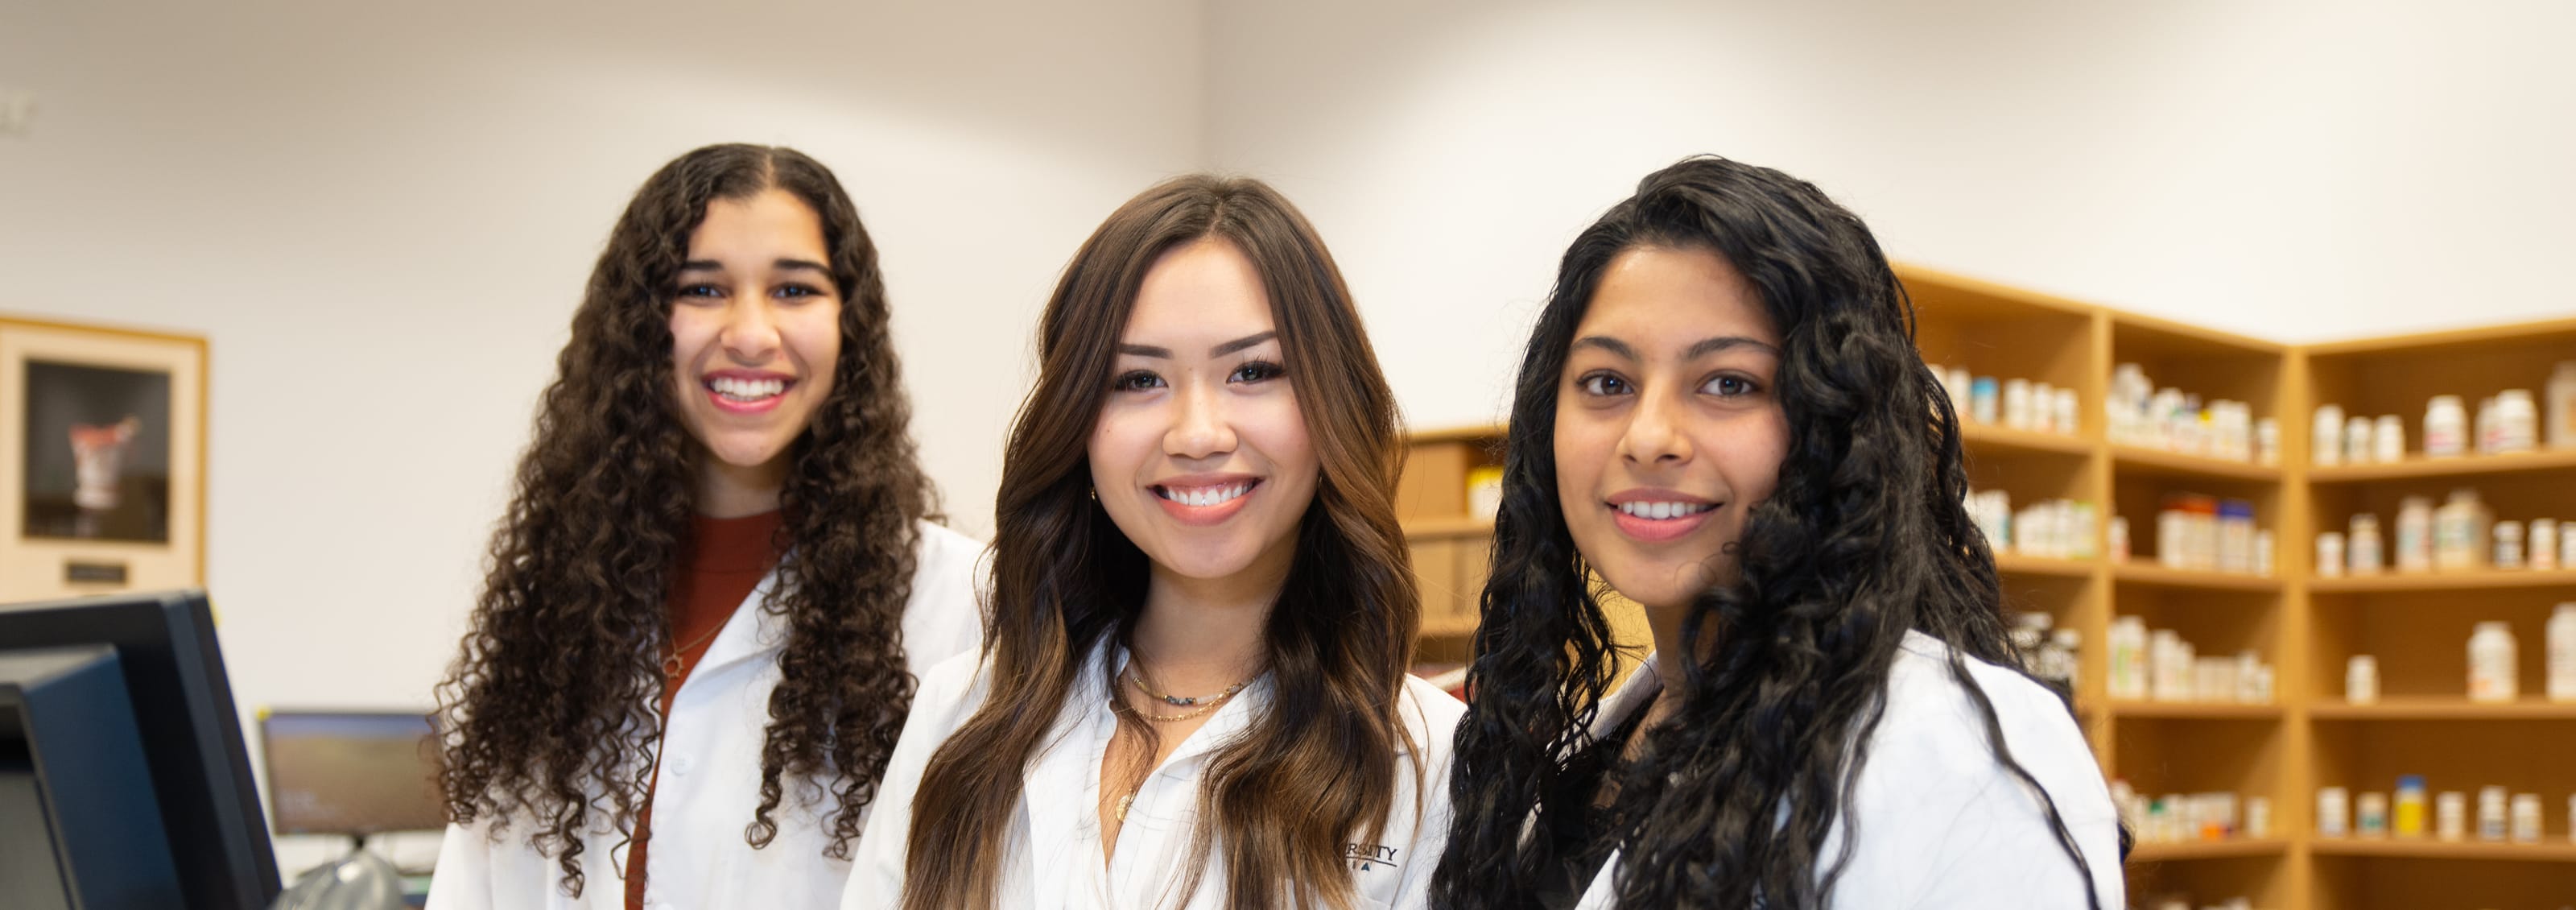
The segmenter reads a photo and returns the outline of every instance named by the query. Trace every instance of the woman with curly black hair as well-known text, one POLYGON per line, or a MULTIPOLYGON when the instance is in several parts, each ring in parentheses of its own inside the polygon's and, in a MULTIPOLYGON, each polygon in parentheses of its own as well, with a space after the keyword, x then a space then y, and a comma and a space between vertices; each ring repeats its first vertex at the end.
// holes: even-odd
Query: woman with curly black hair
POLYGON ((1912 309, 1864 223, 1809 184, 1771 170, 1703 156, 1658 171, 1575 240, 1526 350, 1510 421, 1504 491, 1451 788, 1458 818, 1433 886, 1433 905, 1458 908, 2108 908, 2122 906, 2120 826, 2097 767, 2064 701, 2023 673, 2008 642, 1991 552, 1964 510, 1965 479, 1956 413, 1911 344, 1912 309), (1644 604, 1656 651, 1614 691, 1608 687, 1614 649, 1594 583, 1644 604))
POLYGON ((439 689, 447 734, 442 781, 450 819, 431 907, 821 907, 835 902, 921 668, 978 647, 981 621, 972 577, 981 546, 934 523, 934 491, 917 464, 874 246, 831 171, 792 149, 723 144, 695 150, 666 165, 638 190, 601 254, 542 405, 462 652, 439 689))
POLYGON ((997 509, 992 637, 983 656, 955 658, 930 671, 886 778, 886 808, 871 819, 843 906, 852 910, 1421 908, 1448 815, 1441 790, 1452 729, 1464 705, 1408 672, 1419 603, 1393 501, 1402 448, 1395 407, 1349 293, 1314 227, 1262 182, 1189 175, 1149 189, 1115 211, 1073 258, 1041 318, 1039 378, 1011 433, 997 509))

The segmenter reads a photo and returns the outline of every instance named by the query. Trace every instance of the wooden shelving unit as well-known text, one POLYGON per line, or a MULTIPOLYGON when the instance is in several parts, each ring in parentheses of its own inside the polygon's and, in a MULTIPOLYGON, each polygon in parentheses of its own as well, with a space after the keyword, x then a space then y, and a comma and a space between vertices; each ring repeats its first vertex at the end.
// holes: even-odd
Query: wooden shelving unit
MULTIPOLYGON (((2083 501, 2129 521, 2132 559, 2060 559, 1996 553, 2009 610, 2044 612, 2083 638, 2076 714, 2106 773, 2149 795, 2222 791, 2270 799, 2273 837, 2139 845, 2127 868, 2133 898, 2186 893, 2200 907, 2242 894, 2263 910, 2367 910, 2439 906, 2550 907, 2576 902, 2576 853, 2566 815, 2576 775, 2576 706, 2539 700, 2547 609, 2576 597, 2576 568, 2320 577, 2312 564, 2316 532, 2343 529, 2354 512, 2377 513, 2392 546, 2397 500, 2475 486, 2503 519, 2576 518, 2576 450, 2313 468, 2307 433, 2315 406, 2336 402, 2352 415, 2401 414, 2418 445, 2425 400, 2437 393, 2479 398, 2510 387, 2541 390, 2555 361, 2576 358, 2576 320, 2292 348, 1914 267, 1897 268, 1918 310, 1917 344, 1927 362, 2074 389, 2080 400, 2080 433, 2051 435, 1967 422, 1961 429, 1972 487, 2007 491, 2016 507, 2048 498, 2083 501), (2539 845, 2318 839, 2313 816, 2319 786, 2389 792, 2400 774, 2423 774, 2434 792, 2498 785, 2543 797, 2546 841, 2539 845), (2137 362, 2157 385, 2244 402, 2282 427, 2278 465, 2217 460, 2109 442, 2102 411, 2114 365, 2137 362), (2277 671, 2273 704, 2109 701, 2104 641, 2117 614, 2175 630, 2207 656, 2254 650, 2277 671), (2187 492, 2250 500, 2277 543, 2271 576, 2175 570, 2156 563, 2155 515, 2164 496, 2187 492), (2465 700, 2466 637, 2476 620, 2510 621, 2521 648, 2523 701, 2481 705, 2465 700), (2366 652, 2380 660, 2382 700, 2365 706, 2342 701, 2345 658, 2366 652)), ((1416 433, 1399 505, 1425 594, 1423 653, 1464 660, 1488 557, 1490 523, 1467 515, 1466 473, 1502 461, 1500 426, 1416 433)), ((1622 642, 1645 643, 1642 616, 1616 597, 1606 604, 1622 642)))
POLYGON ((2291 845, 2287 838, 2238 838, 2214 841, 2192 841, 2168 843, 2143 843, 2136 846, 2129 859, 2133 863, 2150 863, 2202 859, 2225 859, 2255 857, 2277 857, 2286 853, 2291 845))
POLYGON ((2473 841, 2444 841, 2427 838, 2385 838, 2373 839, 2351 838, 2316 838, 2311 851, 2323 855, 2395 857, 2414 858, 2490 860, 2529 862, 2576 863, 2576 845, 2565 842, 2526 844, 2473 841))
POLYGON ((2415 573, 2383 572, 2371 575, 2352 575, 2311 580, 2311 589, 2320 593, 2349 593, 2423 591, 2471 591, 2501 589, 2564 588, 2576 594, 2576 570, 2498 570, 2491 569, 2472 571, 2415 573))

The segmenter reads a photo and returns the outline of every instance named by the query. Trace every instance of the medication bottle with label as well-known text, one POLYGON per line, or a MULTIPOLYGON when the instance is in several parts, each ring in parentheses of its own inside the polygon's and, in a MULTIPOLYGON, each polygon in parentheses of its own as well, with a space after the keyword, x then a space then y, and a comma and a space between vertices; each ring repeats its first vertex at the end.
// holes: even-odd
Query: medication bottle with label
POLYGON ((2345 574, 2347 565, 2346 542, 2341 532, 2327 531, 2317 536, 2316 571, 2320 577, 2338 577, 2345 574))
POLYGON ((2381 532, 2376 516, 2367 513, 2354 515, 2350 520, 2347 543, 2349 566, 2353 575, 2370 575, 2379 573, 2384 566, 2381 532))
POLYGON ((2404 775, 2399 778, 2397 785, 2392 830, 2399 837, 2412 837, 2424 835, 2426 828, 2426 797, 2424 779, 2418 775, 2404 775))
POLYGON ((2555 519, 2542 518, 2532 520, 2529 524, 2527 559, 2529 566, 2536 570, 2546 570, 2558 568, 2562 565, 2558 560, 2559 538, 2559 524, 2555 519))
POLYGON ((2365 464, 2374 460, 2375 436, 2374 423, 2369 417, 2356 415, 2349 418, 2345 431, 2344 462, 2348 464, 2365 464))
POLYGON ((2507 389, 2496 397, 2493 454, 2502 454, 2535 451, 2539 442, 2539 413, 2531 392, 2526 389, 2507 389))
MULTIPOLYGON (((2389 805, 2387 793, 2369 792, 2357 795, 2354 831, 2363 838, 2382 838, 2387 836, 2389 829, 2389 805)), ((2419 826, 2421 808, 2419 800, 2419 826)))
POLYGON ((2436 819, 2435 834, 2442 841, 2459 841, 2465 839, 2467 831, 2467 799, 2465 794, 2457 791, 2445 791, 2436 797, 2436 819))
POLYGON ((2509 832, 2508 808, 2509 794, 2506 788, 2501 786, 2485 786, 2479 791, 2478 804, 2478 840, 2501 843, 2507 839, 2509 832))
POLYGON ((2477 569, 2485 565, 2491 545, 2491 515, 2473 489, 2461 488, 2453 491, 2446 502, 2435 511, 2433 526, 2434 566, 2437 571, 2453 571, 2477 569))
POLYGON ((2493 525, 2493 567, 2501 569, 2519 569, 2524 567, 2525 548, 2524 543, 2524 526, 2518 521, 2499 521, 2493 525))
POLYGON ((2511 803, 2511 818, 2512 840, 2517 843, 2538 844, 2543 836, 2543 814, 2541 796, 2536 793, 2514 794, 2511 803))
POLYGON ((2341 464, 2342 448, 2341 439, 2345 416, 2340 406, 2329 404, 2318 407, 2314 413, 2310 450, 2313 465, 2323 467, 2332 467, 2341 464))
POLYGON ((2516 642, 2508 624, 2501 621, 2478 622, 2468 645, 2469 671, 2469 697, 2471 701, 2489 703, 2514 701, 2518 695, 2516 642))
POLYGON ((2374 460, 2380 463, 2395 463, 2404 461, 2406 451, 2402 419, 2396 415, 2384 415, 2377 419, 2373 436, 2374 460))
POLYGON ((2379 691, 2377 665, 2373 655, 2353 655, 2347 662, 2346 697, 2347 702, 2358 705, 2377 703, 2379 691))
POLYGON ((2468 416, 2461 398, 2454 395, 2439 395, 2431 399, 2426 412, 2424 434, 2424 452, 2429 457, 2457 457, 2468 453, 2468 416))
MULTIPOLYGON (((2320 837, 2343 837, 2349 834, 2349 793, 2344 787, 2325 787, 2318 790, 2316 823, 2320 837)), ((2576 797, 2571 797, 2571 807, 2576 807, 2576 797)))
POLYGON ((2429 572, 2434 568, 2433 553, 2434 508, 2429 497, 2411 496, 2402 499, 2397 521, 2395 564, 2400 572, 2429 572))

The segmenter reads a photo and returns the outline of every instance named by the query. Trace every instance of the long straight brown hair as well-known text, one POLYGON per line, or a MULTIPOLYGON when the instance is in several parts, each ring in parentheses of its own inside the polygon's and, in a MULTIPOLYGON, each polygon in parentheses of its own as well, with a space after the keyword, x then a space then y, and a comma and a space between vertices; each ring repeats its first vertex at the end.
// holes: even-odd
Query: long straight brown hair
MULTIPOLYGON (((1340 274, 1313 227, 1281 195, 1260 181, 1193 175, 1158 184, 1123 205, 1084 243, 1057 286, 1041 321, 1039 380, 1015 419, 997 501, 993 611, 984 652, 993 686, 985 703, 933 754, 913 803, 903 904, 909 910, 990 910, 998 905, 1006 831, 1019 804, 1028 767, 1060 714, 1084 664, 1106 635, 1124 643, 1142 612, 1149 571, 1147 558, 1091 499, 1087 444, 1111 384, 1115 349, 1146 273, 1166 251, 1201 238, 1231 242, 1261 275, 1295 395, 1321 465, 1316 497, 1301 519, 1291 568, 1263 631, 1274 697, 1241 737, 1213 754, 1199 793, 1199 818, 1180 899, 1195 891, 1216 835, 1225 841, 1226 906, 1238 910, 1355 904, 1344 844, 1376 839, 1395 800, 1399 749, 1414 747, 1397 711, 1419 621, 1417 591, 1392 499, 1402 456, 1395 404, 1340 274)), ((1152 741, 1152 731, 1121 715, 1121 726, 1152 741)))

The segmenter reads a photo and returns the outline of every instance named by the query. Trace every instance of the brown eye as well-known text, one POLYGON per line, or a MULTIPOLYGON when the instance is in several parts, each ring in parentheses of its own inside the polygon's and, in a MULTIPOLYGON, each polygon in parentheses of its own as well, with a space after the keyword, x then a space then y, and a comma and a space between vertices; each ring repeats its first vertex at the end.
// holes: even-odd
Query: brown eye
POLYGON ((1577 387, 1586 394, 1600 396, 1627 395, 1631 390, 1626 381, 1614 374, 1603 372, 1596 372, 1577 379, 1577 387))
POLYGON ((1284 376, 1286 372, 1284 368, 1278 364, 1265 361, 1251 361, 1237 368, 1228 378, 1228 382, 1256 383, 1284 376))
POLYGON ((1702 393, 1722 397, 1735 397, 1754 394, 1760 391, 1760 387, 1748 378, 1734 375, 1723 375, 1710 379, 1702 388, 1702 393))

